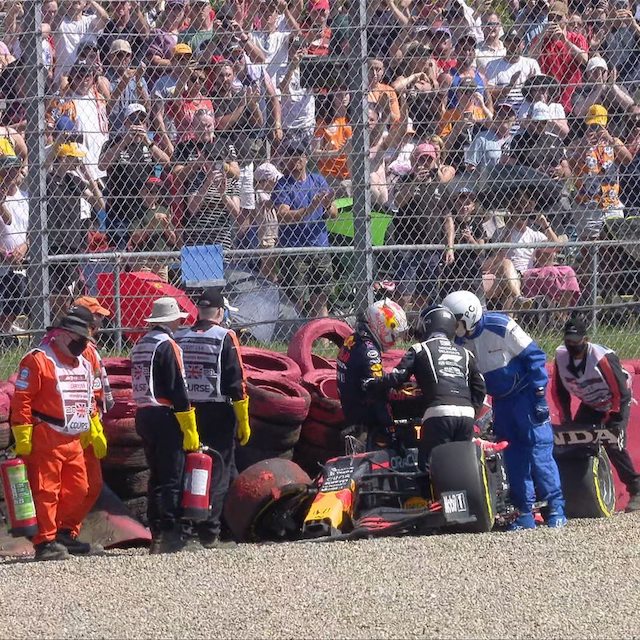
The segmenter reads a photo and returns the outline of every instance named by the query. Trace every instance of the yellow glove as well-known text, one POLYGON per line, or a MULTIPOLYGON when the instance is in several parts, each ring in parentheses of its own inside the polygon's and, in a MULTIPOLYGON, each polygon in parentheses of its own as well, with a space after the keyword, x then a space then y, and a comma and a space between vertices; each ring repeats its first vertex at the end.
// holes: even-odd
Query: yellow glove
POLYGON ((237 423, 237 432, 236 434, 240 445, 243 446, 247 444, 250 438, 251 432, 249 421, 249 414, 248 410, 249 406, 249 398, 245 398, 245 399, 233 402, 232 403, 237 423))
POLYGON ((19 425, 11 427, 15 440, 15 453, 19 456, 27 456, 31 454, 32 448, 32 435, 33 429, 32 425, 19 425))
POLYGON ((195 409, 192 408, 187 411, 181 412, 176 412, 175 415, 183 435, 183 449, 188 452, 191 451, 197 451, 200 447, 200 442, 196 424, 195 409))
POLYGON ((94 453, 97 459, 101 459, 105 457, 107 453, 107 441, 99 415, 96 415, 91 418, 91 426, 90 433, 91 443, 93 446, 94 453))

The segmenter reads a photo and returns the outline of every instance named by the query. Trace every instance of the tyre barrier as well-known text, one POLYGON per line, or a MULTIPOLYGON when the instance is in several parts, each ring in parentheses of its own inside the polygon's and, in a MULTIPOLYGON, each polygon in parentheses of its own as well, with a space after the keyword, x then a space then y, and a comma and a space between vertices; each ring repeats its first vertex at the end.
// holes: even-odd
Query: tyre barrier
POLYGON ((241 347, 240 352, 244 367, 250 375, 259 375, 270 372, 283 376, 295 382, 299 382, 302 376, 300 368, 296 362, 284 354, 263 349, 247 347, 241 347))
MULTIPOLYGON (((299 365, 303 375, 318 368, 314 365, 313 348, 314 343, 320 339, 328 340, 340 348, 345 339, 353 333, 353 329, 345 322, 328 318, 320 318, 309 322, 302 326, 292 337, 289 344, 287 355, 299 365)), ((316 362, 320 364, 332 361, 318 358, 316 362)))
POLYGON ((146 496, 147 492, 150 473, 148 469, 138 471, 124 472, 120 469, 114 468, 106 468, 103 473, 103 478, 105 482, 122 500, 126 500, 137 497, 146 496))
POLYGON ((107 357, 102 359, 103 364, 108 375, 131 375, 131 361, 129 358, 121 357, 107 357))
POLYGON ((10 443, 12 434, 11 430, 10 425, 5 418, 0 424, 0 449, 4 449, 8 447, 10 443))
POLYGON ((103 421, 104 431, 109 445, 142 445, 142 440, 135 430, 135 419, 131 417, 116 418, 104 416, 103 421))
POLYGON ((250 411, 253 415, 270 422, 286 424, 301 424, 307 417, 311 401, 310 395, 303 386, 276 373, 252 375, 247 376, 247 387, 250 400, 249 405, 250 411))

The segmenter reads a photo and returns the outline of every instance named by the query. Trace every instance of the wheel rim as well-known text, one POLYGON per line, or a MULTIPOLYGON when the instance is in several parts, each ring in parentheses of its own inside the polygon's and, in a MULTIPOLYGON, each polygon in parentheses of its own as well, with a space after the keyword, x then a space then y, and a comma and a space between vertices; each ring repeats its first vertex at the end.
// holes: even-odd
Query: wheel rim
POLYGON ((608 517, 612 514, 615 508, 615 488, 612 476, 608 457, 603 450, 598 457, 594 457, 594 462, 597 466, 596 473, 596 478, 598 494, 604 514, 608 517))

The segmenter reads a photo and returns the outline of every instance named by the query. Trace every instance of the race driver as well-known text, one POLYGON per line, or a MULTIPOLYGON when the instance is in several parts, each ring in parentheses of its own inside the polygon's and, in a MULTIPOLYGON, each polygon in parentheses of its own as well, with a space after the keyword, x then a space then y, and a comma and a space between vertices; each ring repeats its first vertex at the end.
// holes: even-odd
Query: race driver
POLYGON ((568 320, 564 328, 564 344, 556 349, 552 390, 563 423, 602 425, 619 434, 617 444, 603 443, 611 462, 628 491, 630 498, 625 511, 631 512, 640 510, 640 475, 636 470, 625 444, 632 395, 628 385, 629 377, 615 352, 603 346, 590 342, 585 322, 580 317, 568 320), (571 416, 571 395, 581 400, 573 420, 571 416))
POLYGON ((20 364, 11 406, 11 424, 14 437, 16 454, 24 458, 35 505, 39 531, 33 539, 36 560, 63 560, 70 555, 87 555, 98 550, 96 546, 81 542, 76 538, 82 522, 89 510, 86 498, 88 490, 87 477, 81 438, 88 434, 96 453, 106 449, 93 394, 93 367, 83 356, 90 337, 89 325, 78 316, 69 314, 62 318, 40 346, 26 354, 20 364))
POLYGON ((534 484, 542 499, 547 501, 549 509, 548 527, 565 527, 564 502, 558 469, 553 454, 553 434, 545 395, 548 379, 545 354, 512 318, 504 314, 491 312, 484 314, 479 299, 470 291, 458 291, 448 295, 441 303, 454 314, 457 321, 456 333, 460 341, 474 353, 480 372, 484 375, 488 394, 492 396, 495 437, 510 443, 503 453, 510 485, 511 501, 520 512, 511 529, 534 529, 536 525, 532 511, 536 495, 534 484))
POLYGON ((434 305, 426 308, 420 313, 416 327, 416 334, 420 342, 411 346, 395 369, 381 378, 368 380, 364 385, 366 390, 373 395, 385 394, 391 388, 399 388, 414 375, 426 403, 419 443, 420 462, 423 467, 428 461, 431 450, 437 445, 455 441, 470 441, 473 437, 476 412, 483 404, 486 393, 485 382, 477 367, 474 356, 466 349, 453 343, 456 330, 456 320, 450 310, 441 306, 434 305))
POLYGON ((392 427, 393 421, 385 395, 373 397, 364 390, 363 385, 367 379, 381 379, 383 374, 381 351, 393 348, 399 338, 408 328, 406 314, 398 304, 388 299, 384 299, 371 305, 358 316, 354 333, 346 338, 339 352, 337 360, 337 383, 342 407, 347 423, 354 428, 356 433, 363 430, 367 432, 367 450, 387 445, 387 435, 392 427))

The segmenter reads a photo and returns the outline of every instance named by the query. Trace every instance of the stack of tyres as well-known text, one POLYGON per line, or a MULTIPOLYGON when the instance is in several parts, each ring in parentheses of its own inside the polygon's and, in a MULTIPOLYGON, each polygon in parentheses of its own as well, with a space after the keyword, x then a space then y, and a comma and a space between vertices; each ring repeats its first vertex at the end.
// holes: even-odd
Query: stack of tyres
MULTIPOLYGON (((292 368, 291 378, 279 371, 259 370, 250 371, 247 377, 251 431, 251 437, 248 444, 236 449, 236 463, 238 470, 242 471, 257 462, 272 458, 292 459, 294 450, 300 435, 302 424, 307 416, 311 400, 309 393, 293 377, 300 378, 296 370, 295 363, 291 362, 292 368)), ((288 358, 279 354, 279 358, 288 358)))
POLYGON ((131 361, 127 358, 104 358, 104 363, 112 390, 115 405, 103 417, 103 424, 109 446, 107 455, 102 461, 104 481, 125 504, 133 515, 146 525, 146 515, 147 501, 146 497, 149 472, 141 440, 135 429, 135 415, 136 407, 132 397, 131 374, 131 361))

